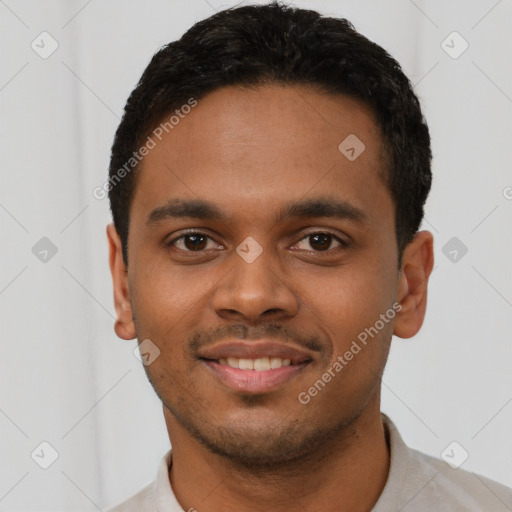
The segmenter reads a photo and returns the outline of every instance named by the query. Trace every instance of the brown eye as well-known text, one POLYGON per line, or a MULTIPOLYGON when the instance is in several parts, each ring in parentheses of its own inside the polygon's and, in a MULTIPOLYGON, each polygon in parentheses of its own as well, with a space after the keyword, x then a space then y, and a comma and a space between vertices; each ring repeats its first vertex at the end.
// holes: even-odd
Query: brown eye
POLYGON ((183 240, 184 238, 184 244, 186 248, 193 251, 200 250, 204 249, 206 245, 206 240, 208 238, 202 235, 195 234, 190 235, 184 235, 183 240))
POLYGON ((312 247, 321 251, 329 249, 332 240, 332 236, 328 234, 320 233, 321 234, 309 235, 310 243, 312 247))
POLYGON ((202 233, 196 232, 189 232, 178 237, 164 244, 168 247, 174 247, 179 250, 186 252, 200 252, 206 249, 209 240, 213 240, 210 237, 202 233), (181 242, 181 247, 177 246, 178 242, 181 242))
POLYGON ((303 238, 299 244, 304 240, 308 240, 309 247, 302 247, 306 250, 311 250, 310 247, 315 252, 326 252, 332 249, 335 249, 342 247, 348 247, 348 244, 336 236, 330 233, 326 232, 318 232, 309 234, 303 238), (338 246, 333 248, 331 246, 333 241, 338 242, 338 246))

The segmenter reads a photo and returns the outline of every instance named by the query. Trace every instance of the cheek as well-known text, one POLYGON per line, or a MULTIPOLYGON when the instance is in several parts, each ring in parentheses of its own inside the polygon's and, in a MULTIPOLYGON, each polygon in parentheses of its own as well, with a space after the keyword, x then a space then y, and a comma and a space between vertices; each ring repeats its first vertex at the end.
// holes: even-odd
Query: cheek
POLYGON ((318 278, 315 283, 321 286, 309 288, 311 293, 304 300, 306 309, 311 311, 313 320, 331 341, 333 350, 330 360, 322 363, 311 386, 323 389, 318 391, 319 403, 324 403, 326 408, 330 407, 329 403, 336 403, 342 408, 350 408, 353 404, 364 403, 375 389, 387 359, 396 311, 392 308, 393 300, 393 283, 384 278, 386 274, 375 272, 361 272, 353 268, 337 272, 336 280, 331 276, 322 280, 318 278), (329 383, 324 387, 314 383, 325 378, 329 383))
POLYGON ((140 272, 134 272, 132 298, 137 336, 141 340, 149 338, 158 346, 163 356, 162 360, 168 365, 176 370, 182 367, 190 368, 191 362, 188 350, 190 337, 200 329, 205 330, 217 324, 219 320, 212 317, 211 302, 212 295, 222 279, 222 272, 214 267, 200 269, 191 265, 176 266, 166 262, 158 264, 154 261, 147 265, 139 265, 140 272))
POLYGON ((205 288, 204 281, 185 276, 170 267, 152 265, 145 268, 144 272, 140 272, 134 280, 132 298, 137 336, 139 340, 149 339, 159 348, 159 355, 145 370, 154 388, 165 395, 172 393, 176 400, 186 392, 183 388, 192 363, 186 350, 189 338, 197 322, 197 311, 205 307, 200 301, 204 300, 205 288))
POLYGON ((354 264, 332 269, 327 272, 317 274, 312 278, 305 279, 309 286, 301 287, 301 299, 306 307, 320 320, 321 325, 325 326, 331 339, 346 343, 366 328, 373 326, 378 319, 392 306, 396 284, 396 277, 389 269, 389 264, 380 266, 370 265, 358 265, 354 264))
POLYGON ((195 278, 191 272, 184 272, 168 265, 140 265, 141 271, 134 273, 132 284, 132 300, 137 326, 137 336, 164 338, 160 341, 168 341, 190 323, 190 319, 195 313, 207 293, 208 285, 204 280, 195 278))

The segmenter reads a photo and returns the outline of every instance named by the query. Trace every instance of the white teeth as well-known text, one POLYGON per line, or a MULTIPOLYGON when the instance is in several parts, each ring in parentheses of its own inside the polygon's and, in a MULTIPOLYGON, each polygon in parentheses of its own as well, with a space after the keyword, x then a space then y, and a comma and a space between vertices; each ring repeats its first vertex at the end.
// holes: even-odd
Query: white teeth
MULTIPOLYGON (((227 363, 230 367, 236 368, 240 367, 238 365, 238 359, 231 357, 230 356, 227 360, 227 363)), ((221 360, 221 364, 222 362, 224 360, 221 360)), ((226 363, 222 363, 225 364, 226 364, 226 363)))
POLYGON ((220 364, 227 365, 231 367, 246 370, 264 371, 279 368, 283 366, 291 366, 291 359, 283 359, 275 357, 264 357, 256 359, 237 358, 231 357, 228 358, 223 358, 219 360, 220 364))
POLYGON ((239 359, 239 363, 238 365, 240 369, 249 370, 255 369, 254 368, 254 360, 248 359, 239 359))
POLYGON ((279 358, 271 358, 270 361, 270 368, 275 369, 273 368, 278 368, 282 366, 282 360, 279 358))
POLYGON ((254 360, 254 367, 253 365, 254 370, 258 371, 265 370, 269 370, 270 368, 270 361, 268 357, 262 357, 264 358, 259 358, 254 360))

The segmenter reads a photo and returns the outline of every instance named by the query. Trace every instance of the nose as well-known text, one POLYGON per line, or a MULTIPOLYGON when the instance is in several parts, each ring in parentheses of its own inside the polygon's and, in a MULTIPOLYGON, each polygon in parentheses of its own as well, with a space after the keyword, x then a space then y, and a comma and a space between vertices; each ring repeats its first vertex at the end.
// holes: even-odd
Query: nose
POLYGON ((252 323, 269 319, 275 320, 295 316, 299 307, 299 301, 287 282, 288 277, 278 268, 268 251, 264 251, 252 262, 247 262, 234 251, 228 264, 232 266, 230 270, 219 283, 213 295, 212 302, 213 308, 220 317, 229 320, 242 320, 252 323))

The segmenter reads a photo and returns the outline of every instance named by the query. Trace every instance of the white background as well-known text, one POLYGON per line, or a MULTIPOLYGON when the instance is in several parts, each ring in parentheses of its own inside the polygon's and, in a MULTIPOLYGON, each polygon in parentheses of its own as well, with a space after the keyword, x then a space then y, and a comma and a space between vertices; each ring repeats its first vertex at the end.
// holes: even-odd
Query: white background
MULTIPOLYGON (((118 340, 113 330, 114 314, 105 229, 110 217, 107 199, 95 200, 91 191, 106 180, 112 140, 127 98, 157 48, 178 37, 196 21, 236 2, 139 0, 43 1, 1 0, 0 5, 0 40, 3 52, 0 73, 0 234, 0 306, 2 343, 0 401, 0 511, 100 511, 132 495, 155 478, 157 463, 169 446, 160 403, 133 352, 137 342, 118 340), (48 469, 41 469, 30 455, 45 440, 60 455, 48 469), (30 46, 46 30, 60 45, 52 55, 43 60, 30 46), (42 263, 31 250, 43 236, 57 246, 57 254, 42 263)), ((512 5, 511 0, 451 1, 324 1, 294 1, 297 6, 315 8, 326 14, 347 17, 359 31, 391 52, 416 86, 432 135, 434 180, 423 227, 434 233, 436 262, 430 283, 428 312, 422 331, 412 340, 395 339, 383 382, 383 410, 394 420, 408 445, 439 457, 444 448, 456 439, 470 454, 462 467, 512 486, 512 342, 512 187, 512 46, 510 36, 512 5), (448 55, 440 44, 456 30, 470 46, 458 59, 448 55), (454 236, 469 249, 458 261, 452 262, 441 249, 454 236)), ((455 52, 463 41, 453 40, 455 52)))

